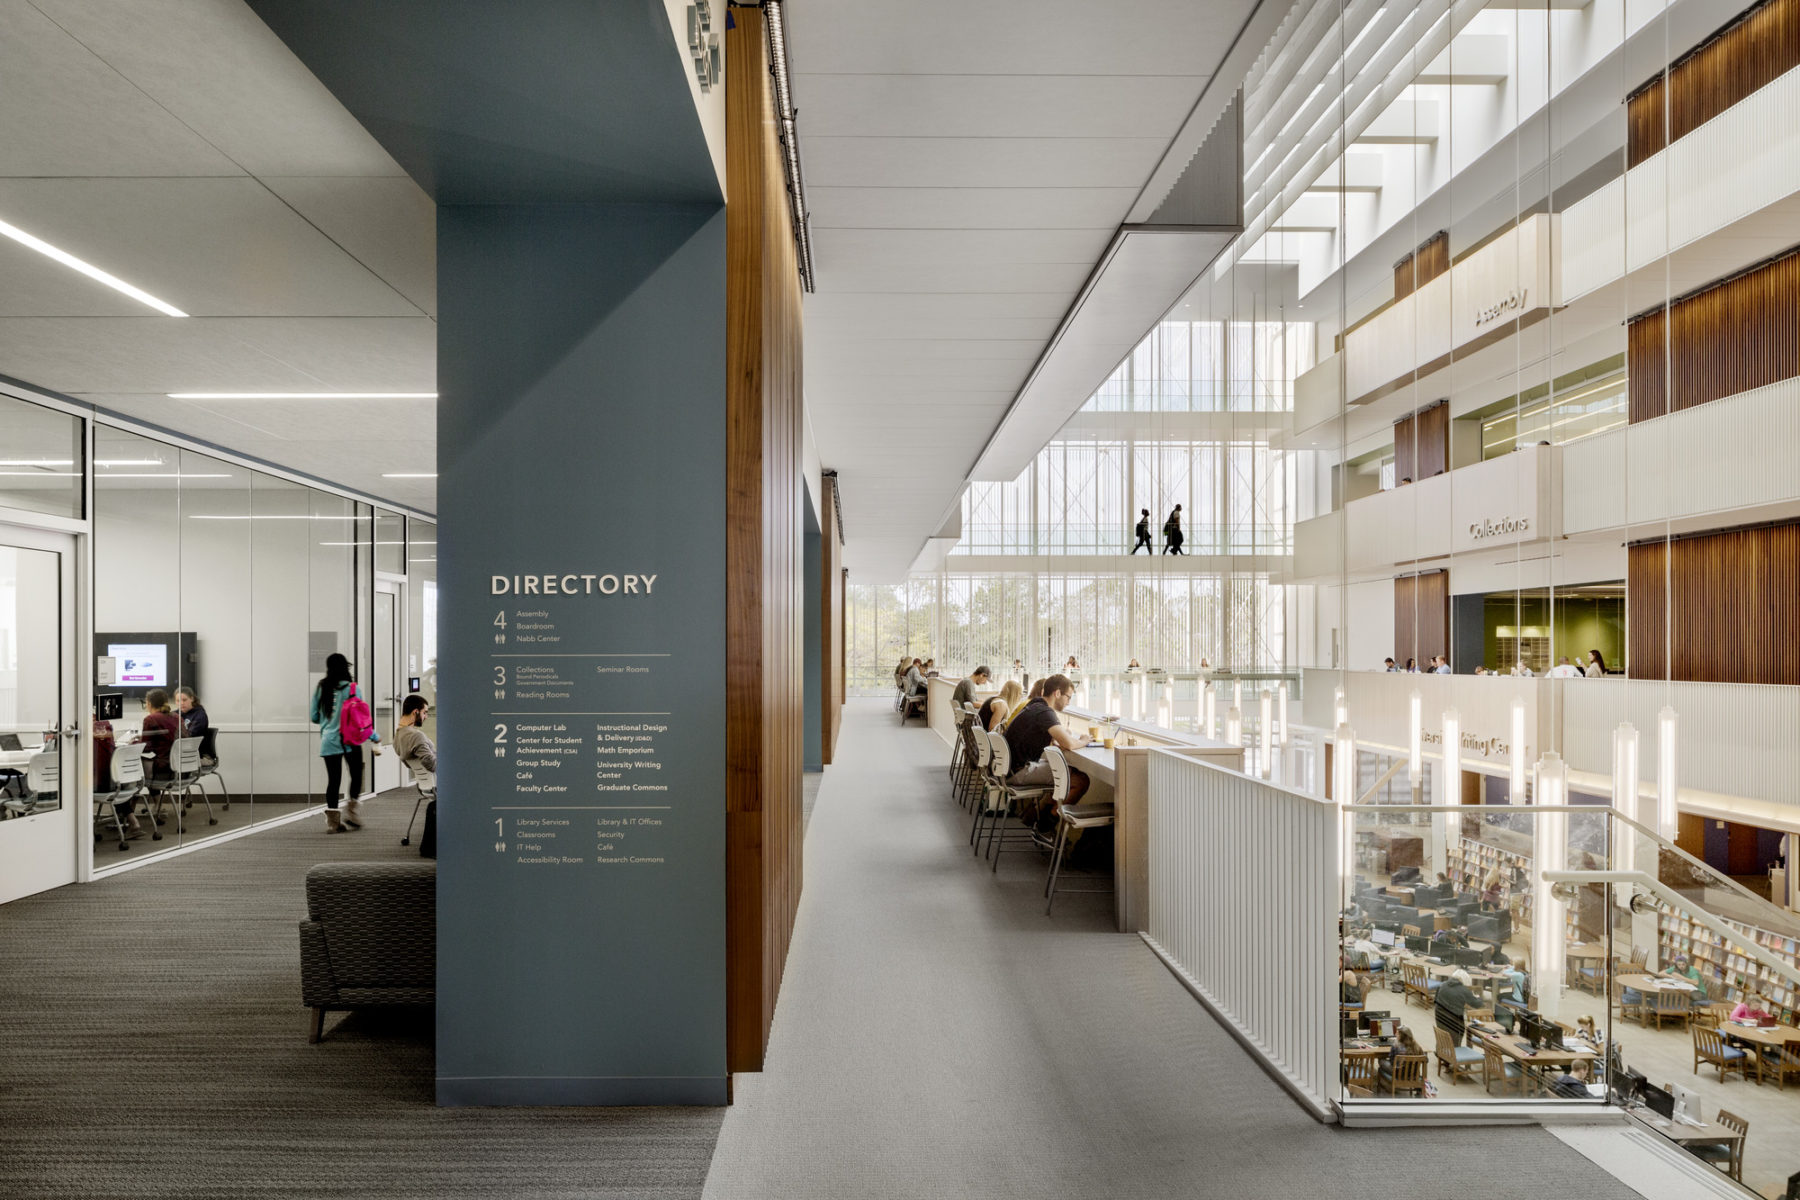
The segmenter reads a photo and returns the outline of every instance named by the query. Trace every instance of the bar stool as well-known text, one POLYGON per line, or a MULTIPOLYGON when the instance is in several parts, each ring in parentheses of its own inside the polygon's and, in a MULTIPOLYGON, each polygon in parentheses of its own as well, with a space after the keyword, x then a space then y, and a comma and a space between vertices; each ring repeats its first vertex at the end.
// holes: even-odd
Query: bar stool
MULTIPOLYGON (((1045 889, 1047 898, 1046 915, 1051 915, 1055 895, 1059 888, 1060 869, 1066 852, 1070 831, 1112 826, 1115 822, 1114 806, 1110 804, 1070 805, 1065 803, 1069 791, 1070 777, 1066 758, 1059 748, 1053 746, 1046 748, 1045 757, 1050 766, 1052 777, 1051 799, 1057 807, 1058 827, 1045 889)), ((1116 890, 1113 886, 1065 889, 1069 891, 1102 893, 1116 890)))

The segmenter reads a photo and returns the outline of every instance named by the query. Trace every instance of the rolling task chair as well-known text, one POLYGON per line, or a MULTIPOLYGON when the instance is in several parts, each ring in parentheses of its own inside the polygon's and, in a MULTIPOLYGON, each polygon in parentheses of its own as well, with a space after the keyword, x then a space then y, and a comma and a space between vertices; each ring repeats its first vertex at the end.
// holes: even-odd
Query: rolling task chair
POLYGON ((15 817, 22 817, 55 810, 60 805, 60 764, 58 754, 52 750, 46 750, 32 756, 28 761, 25 774, 25 794, 20 797, 10 797, 0 802, 0 808, 15 817))
MULTIPOLYGON (((102 834, 101 823, 109 814, 119 838, 119 850, 124 851, 129 849, 127 832, 121 812, 121 806, 126 812, 144 790, 144 776, 140 745, 118 745, 113 752, 111 764, 112 790, 94 793, 96 838, 102 834)), ((162 836, 152 820, 150 827, 154 840, 161 840, 162 836)))
POLYGON ((418 790, 418 796, 404 836, 400 841, 401 846, 410 846, 410 833, 421 806, 430 801, 434 801, 437 797, 436 779, 433 773, 417 769, 411 769, 412 781, 418 790))

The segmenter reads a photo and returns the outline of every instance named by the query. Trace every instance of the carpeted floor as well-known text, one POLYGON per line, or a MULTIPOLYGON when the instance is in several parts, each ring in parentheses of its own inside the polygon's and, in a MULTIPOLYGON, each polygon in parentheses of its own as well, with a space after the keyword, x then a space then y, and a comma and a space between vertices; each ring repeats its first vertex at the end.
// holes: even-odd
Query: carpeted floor
POLYGON ((1626 1200, 1637 1196, 1562 1142, 1535 1128, 1348 1130, 1318 1124, 1300 1110, 1172 978, 1138 938, 1110 930, 1108 896, 1059 897, 1054 918, 1043 915, 1041 855, 1020 852, 994 874, 966 848, 967 816, 947 799, 944 745, 928 729, 899 727, 890 706, 876 700, 849 705, 837 763, 826 774, 806 842, 806 885, 764 1073, 737 1080, 737 1104, 727 1112, 705 1192, 718 1200, 850 1200, 854 1198, 1329 1197, 1350 1200, 1439 1200, 1449 1194, 1492 1200, 1539 1200, 1548 1194, 1626 1200))
POLYGON ((431 1019, 340 1016, 321 1045, 307 1045, 298 989, 297 923, 304 912, 302 875, 316 861, 380 859, 414 854, 397 843, 414 803, 410 789, 370 802, 371 820, 362 832, 327 838, 321 816, 89 885, 69 887, 0 907, 0 1196, 8 1200, 347 1198, 698 1196, 722 1114, 715 1109, 438 1109, 433 1105, 431 1019))

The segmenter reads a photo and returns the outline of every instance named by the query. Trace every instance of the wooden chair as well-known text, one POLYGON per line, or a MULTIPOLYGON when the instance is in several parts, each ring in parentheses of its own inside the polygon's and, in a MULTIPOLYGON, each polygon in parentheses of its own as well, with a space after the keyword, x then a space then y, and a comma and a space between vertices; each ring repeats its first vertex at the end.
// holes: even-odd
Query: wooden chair
POLYGON ((1407 1093, 1423 1096, 1427 1077, 1428 1057, 1422 1054, 1395 1055, 1387 1070, 1389 1095, 1397 1096, 1407 1093))
POLYGON ((1501 1095, 1505 1094, 1508 1085, 1513 1085, 1517 1095, 1523 1097, 1525 1093, 1525 1079, 1523 1070, 1517 1063, 1510 1061, 1495 1047, 1484 1043, 1482 1050, 1484 1057, 1484 1071, 1483 1080, 1484 1090, 1492 1094, 1494 1082, 1499 1082, 1502 1088, 1501 1095))
POLYGON ((1374 1098, 1374 1093, 1369 1089, 1359 1085, 1347 1085, 1348 1095, 1352 1098, 1374 1098))
POLYGON ((1341 1059, 1344 1078, 1347 1087, 1354 1088, 1360 1087, 1366 1089, 1366 1094, 1372 1095, 1378 1085, 1379 1077, 1379 1057, 1365 1053, 1341 1055, 1341 1059))
POLYGON ((1635 1014, 1642 1020, 1647 1002, 1643 993, 1634 989, 1627 989, 1619 979, 1615 978, 1612 983, 1612 1002, 1621 1019, 1627 1019, 1635 1014), (1627 1000, 1628 991, 1635 999, 1627 1000))
POLYGON ((1690 1022, 1704 1028, 1718 1028, 1728 1019, 1733 1006, 1723 1002, 1711 1002, 1694 1006, 1690 1011, 1690 1022))
POLYGON ((1649 953, 1648 947, 1634 947, 1630 956, 1630 963, 1633 968, 1642 969, 1646 967, 1649 953))
POLYGON ((1403 964, 1403 999, 1409 1004, 1416 995, 1424 1007, 1431 1008, 1434 1003, 1434 989, 1423 964, 1415 963, 1403 964))
POLYGON ((1703 1062, 1718 1067, 1721 1084, 1728 1072, 1735 1071, 1747 1079, 1749 1067, 1754 1060, 1749 1052, 1726 1044, 1725 1039, 1718 1029, 1709 1029, 1697 1026, 1690 1026, 1694 1055, 1694 1074, 1703 1062))
POLYGON ((1418 937, 1423 936, 1421 927, 1416 925, 1402 925, 1402 936, 1418 937))
POLYGON ((1777 1049, 1773 1049, 1758 1055, 1758 1079, 1759 1085, 1768 1073, 1773 1073, 1776 1078, 1779 1090, 1785 1090, 1785 1080, 1790 1075, 1800 1075, 1800 1051, 1794 1043, 1790 1042, 1777 1049))
POLYGON ((1716 1115, 1716 1122, 1739 1136, 1728 1144, 1697 1145, 1690 1147, 1691 1152, 1697 1157, 1723 1169, 1733 1179, 1741 1183, 1744 1154, 1748 1130, 1747 1120, 1721 1108, 1716 1115))
POLYGON ((1457 1045, 1449 1031, 1438 1026, 1435 1030, 1435 1056, 1438 1061, 1438 1075, 1448 1072, 1453 1083, 1466 1079, 1473 1081, 1474 1069, 1484 1065, 1484 1057, 1481 1051, 1471 1047, 1457 1045))
POLYGON ((1659 1032, 1665 1020, 1677 1020, 1686 1024, 1691 1014, 1691 1001, 1689 993, 1672 989, 1657 989, 1644 993, 1645 1003, 1640 1006, 1640 1022, 1647 1028, 1653 1018, 1659 1032))

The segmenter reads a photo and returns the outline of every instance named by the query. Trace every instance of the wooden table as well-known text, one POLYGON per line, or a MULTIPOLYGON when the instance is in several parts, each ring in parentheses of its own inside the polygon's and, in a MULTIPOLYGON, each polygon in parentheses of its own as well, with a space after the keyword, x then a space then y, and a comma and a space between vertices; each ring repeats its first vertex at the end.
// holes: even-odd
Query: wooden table
POLYGON ((1780 1024, 1770 1027, 1754 1027, 1738 1024, 1728 1020, 1719 1023, 1718 1032, 1727 1039, 1749 1045, 1757 1049, 1758 1083, 1762 1082, 1762 1067, 1767 1056, 1772 1053, 1778 1056, 1783 1046, 1800 1047, 1800 1028, 1780 1024))
POLYGON ((1682 990, 1696 994, 1700 989, 1690 981, 1671 976, 1653 976, 1646 973, 1639 972, 1623 974, 1616 977, 1618 982, 1624 987, 1642 992, 1664 990, 1682 990))
POLYGON ((1632 1109, 1631 1113, 1638 1121, 1669 1140, 1683 1146, 1708 1145, 1729 1145, 1742 1141, 1743 1135, 1711 1120, 1698 1126, 1668 1119, 1647 1110, 1632 1109))
POLYGON ((1582 1046, 1576 1049, 1540 1049, 1533 1052, 1528 1041, 1516 1035, 1476 1027, 1472 1023, 1469 1027, 1470 1035, 1493 1047, 1527 1068, 1537 1067, 1542 1068, 1560 1067, 1566 1068, 1580 1061, 1593 1062, 1599 1058, 1599 1052, 1591 1047, 1582 1046))

